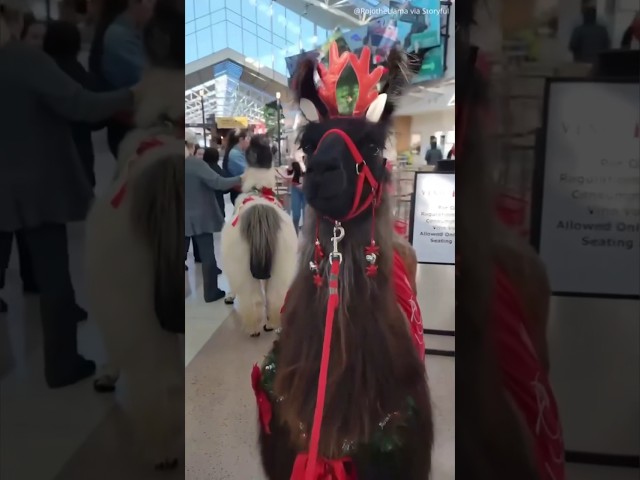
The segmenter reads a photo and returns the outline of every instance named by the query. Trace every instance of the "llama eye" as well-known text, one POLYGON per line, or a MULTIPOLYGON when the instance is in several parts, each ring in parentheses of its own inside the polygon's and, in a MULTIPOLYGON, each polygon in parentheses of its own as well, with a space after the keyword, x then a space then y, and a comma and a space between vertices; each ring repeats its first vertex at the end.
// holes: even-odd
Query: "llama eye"
POLYGON ((313 145, 308 144, 303 146, 302 147, 302 151, 306 154, 312 154, 315 149, 313 145))

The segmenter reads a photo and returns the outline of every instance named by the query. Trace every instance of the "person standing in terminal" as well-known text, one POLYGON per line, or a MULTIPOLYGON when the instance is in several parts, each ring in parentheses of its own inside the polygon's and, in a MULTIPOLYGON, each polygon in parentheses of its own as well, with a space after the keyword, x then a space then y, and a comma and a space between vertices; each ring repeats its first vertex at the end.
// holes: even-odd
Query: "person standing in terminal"
MULTIPOLYGON (((152 14, 155 0, 112 0, 102 2, 102 9, 90 55, 90 65, 92 73, 98 74, 107 90, 130 87, 137 84, 140 80, 146 63, 142 34, 145 25, 148 21, 152 14)), ((117 159, 119 145, 130 129, 130 124, 124 117, 111 121, 108 127, 108 141, 111 152, 117 159)))
MULTIPOLYGON (((220 176, 224 177, 223 171, 219 164, 219 160, 220 156, 218 150, 215 148, 210 147, 205 149, 202 158, 205 163, 220 176)), ((229 191, 222 191, 216 190, 215 195, 217 201, 224 220, 226 217, 225 210, 225 206, 224 195, 229 191)))
POLYGON ((637 12, 631 24, 625 31, 622 38, 621 43, 621 48, 626 49, 631 49, 635 42, 636 49, 640 43, 640 12, 637 12))
MULTIPOLYGON (((81 33, 78 27, 73 23, 64 21, 55 21, 50 24, 45 35, 43 46, 44 51, 52 57, 63 71, 85 88, 92 91, 100 91, 98 80, 85 69, 78 59, 82 47, 81 33)), ((92 131, 104 128, 103 123, 92 125, 84 123, 73 123, 71 127, 74 141, 79 155, 90 183, 94 188, 96 182, 94 168, 95 159, 92 136, 92 131)))
POLYGON ((430 148, 426 151, 425 159, 426 163, 430 166, 437 166, 438 162, 443 159, 443 154, 440 148, 438 148, 436 136, 430 136, 430 148))
POLYGON ((597 10, 595 5, 585 5, 582 10, 583 19, 583 23, 575 27, 571 36, 569 48, 573 56, 574 61, 580 63, 595 63, 600 53, 609 49, 611 45, 610 37, 606 27, 597 21, 597 10))
POLYGON ((213 198, 213 193, 217 190, 228 190, 242 185, 242 176, 224 178, 215 172, 200 159, 194 156, 195 146, 198 140, 193 132, 186 130, 185 135, 186 152, 185 173, 185 257, 192 239, 198 246, 202 262, 202 267, 204 299, 207 303, 214 302, 225 297, 226 293, 218 287, 219 270, 215 256, 214 243, 214 233, 220 232, 224 223, 224 218, 217 203, 213 198))
POLYGON ((450 160, 455 159, 455 143, 450 150, 447 155, 447 159, 450 160))
POLYGON ((294 225, 297 234, 299 231, 300 226, 299 226, 301 217, 303 218, 305 206, 305 200, 302 188, 302 182, 304 174, 301 165, 298 161, 293 161, 290 168, 286 171, 288 175, 292 175, 291 182, 291 212, 294 225))
POLYGON ((18 41, 23 25, 24 2, 17 0, 2 0, 3 7, 0 11, 0 101, 3 111, 11 114, 0 115, 0 186, 0 232, 19 232, 23 234, 33 265, 33 271, 40 293, 40 312, 43 330, 45 380, 50 388, 68 386, 94 374, 95 363, 80 356, 77 347, 77 324, 79 314, 70 274, 66 223, 85 220, 94 195, 77 154, 70 131, 69 121, 96 122, 103 121, 121 111, 130 110, 134 104, 134 89, 127 88, 108 93, 94 93, 84 89, 67 75, 42 51, 18 41))
MULTIPOLYGON (((250 136, 247 129, 235 129, 228 132, 226 139, 225 152, 223 160, 223 169, 229 177, 243 175, 247 165, 245 156, 245 152, 249 145, 250 141, 250 136)), ((240 190, 235 190, 230 193, 231 202, 235 205, 235 200, 240 194, 240 190)))

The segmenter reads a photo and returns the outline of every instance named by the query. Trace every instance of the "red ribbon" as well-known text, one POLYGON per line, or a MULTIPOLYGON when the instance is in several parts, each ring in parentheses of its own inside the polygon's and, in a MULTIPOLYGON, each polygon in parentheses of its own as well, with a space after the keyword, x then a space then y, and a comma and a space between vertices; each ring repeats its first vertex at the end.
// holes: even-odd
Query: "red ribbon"
MULTIPOLYGON (((148 151, 158 147, 163 146, 165 142, 157 138, 152 138, 142 142, 139 146, 136 151, 137 158, 138 158, 148 151)), ((113 208, 118 208, 121 204, 126 194, 127 188, 127 182, 125 182, 116 193, 110 202, 113 208)))
POLYGON ((261 380, 262 374, 259 365, 254 365, 251 377, 252 381, 252 385, 256 398, 260 422, 265 433, 271 434, 270 425, 272 417, 272 407, 267 395, 261 386, 261 380))
POLYGON ((338 278, 340 263, 338 259, 332 259, 329 281, 329 290, 330 294, 328 300, 321 360, 315 409, 311 434, 308 460, 304 477, 297 477, 301 480, 318 480, 324 478, 318 474, 318 458, 319 444, 326 394, 331 342, 335 313, 337 307, 339 303, 338 286, 338 278))
POLYGON ((313 477, 305 477, 304 473, 309 467, 309 456, 306 454, 298 454, 295 462, 290 480, 301 480, 305 479, 320 480, 357 480, 357 478, 352 460, 349 458, 345 458, 337 460, 333 460, 319 459, 316 463, 315 467, 311 470, 315 472, 313 477))
MULTIPOLYGON (((281 203, 277 199, 273 190, 269 188, 262 188, 260 191, 260 197, 282 208, 281 203)), ((247 196, 243 201, 241 205, 242 206, 256 199, 252 196, 247 196)), ((240 214, 238 213, 231 223, 234 228, 238 224, 240 214)))

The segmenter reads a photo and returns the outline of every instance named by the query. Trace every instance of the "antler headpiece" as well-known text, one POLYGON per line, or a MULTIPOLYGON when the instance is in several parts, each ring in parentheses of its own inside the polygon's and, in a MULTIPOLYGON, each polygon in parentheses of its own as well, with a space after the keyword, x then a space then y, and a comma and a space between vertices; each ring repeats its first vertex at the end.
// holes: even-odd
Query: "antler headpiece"
MULTIPOLYGON (((380 117, 386 102, 386 94, 378 94, 378 84, 386 71, 385 67, 377 66, 373 71, 369 72, 371 53, 368 47, 363 48, 360 58, 354 53, 346 52, 340 54, 336 43, 332 42, 329 49, 329 66, 319 63, 317 67, 316 87, 318 96, 326 109, 328 117, 350 116, 359 117, 366 115, 368 120, 376 122, 380 117), (338 83, 345 70, 350 65, 355 73, 358 84, 358 95, 352 112, 348 114, 341 112, 338 105, 337 90, 338 83)), ((320 115, 315 105, 308 99, 302 98, 300 102, 300 108, 307 119, 313 121, 319 120, 320 115)))

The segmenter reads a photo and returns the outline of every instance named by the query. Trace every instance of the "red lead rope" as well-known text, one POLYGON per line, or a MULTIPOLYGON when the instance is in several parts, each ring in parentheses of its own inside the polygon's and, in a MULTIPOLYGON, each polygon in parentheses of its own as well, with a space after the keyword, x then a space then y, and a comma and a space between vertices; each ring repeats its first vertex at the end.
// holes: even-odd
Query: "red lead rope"
POLYGON ((326 315, 322 354, 318 384, 318 389, 309 449, 308 460, 306 467, 305 480, 317 480, 318 469, 322 468, 318 463, 318 456, 319 444, 325 401, 326 393, 332 334, 335 312, 339 303, 338 286, 338 278, 340 266, 340 259, 334 257, 332 261, 329 280, 329 296, 326 315))

